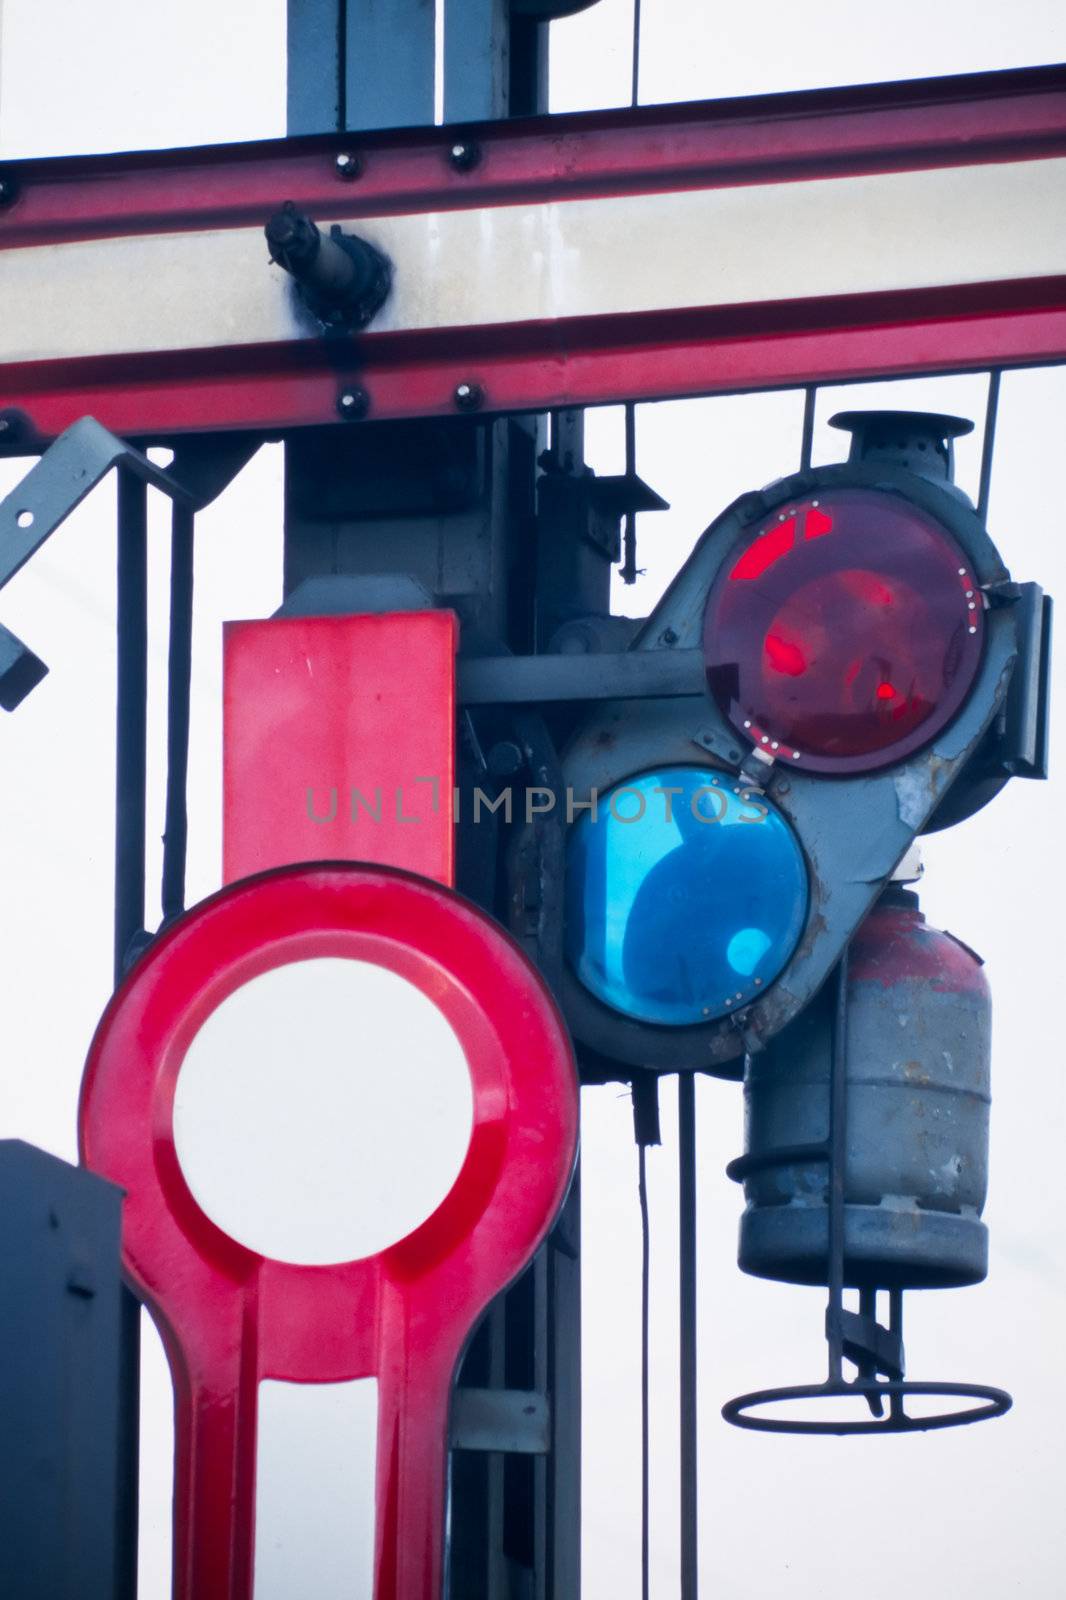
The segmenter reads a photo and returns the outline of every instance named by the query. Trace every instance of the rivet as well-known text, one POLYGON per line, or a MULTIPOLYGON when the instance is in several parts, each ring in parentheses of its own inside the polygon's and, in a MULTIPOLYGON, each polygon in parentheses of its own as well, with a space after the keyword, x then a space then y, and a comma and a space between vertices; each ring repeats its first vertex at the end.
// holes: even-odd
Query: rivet
POLYGON ((965 577, 967 569, 961 567, 958 571, 958 575, 965 577))
POLYGON ((771 742, 771 748, 775 750, 779 749, 779 741, 775 740, 771 742))
POLYGON ((756 987, 761 986, 763 980, 757 976, 753 981, 756 987))
POLYGON ((761 739, 761 744, 769 744, 769 736, 764 735, 761 739))
POLYGON ((752 725, 751 720, 745 720, 743 725, 745 729, 750 729, 752 725))
POLYGON ((967 600, 973 598, 974 592, 971 588, 965 591, 967 600))
POLYGON ((481 156, 480 146, 474 140, 459 140, 451 145, 448 155, 449 162, 455 171, 465 172, 470 170, 478 164, 481 156))
POLYGON ((460 410, 471 411, 479 409, 483 403, 484 395, 480 385, 471 381, 463 381, 456 385, 453 395, 454 403, 460 410))
MULTIPOLYGON (((819 507, 820 503, 816 498, 812 502, 812 506, 816 508, 819 507)), ((760 981, 759 979, 755 981, 760 981)))
POLYGON ((975 626, 971 626, 967 629, 970 635, 976 634, 977 630, 975 626))
POLYGON ((976 603, 971 601, 968 605, 968 609, 972 611, 976 609, 976 603))
POLYGON ((795 749, 792 753, 792 759, 799 759, 801 753, 795 749))
POLYGON ((339 415, 346 420, 353 421, 365 417, 369 409, 370 399, 366 390, 359 387, 353 387, 342 390, 338 396, 336 406, 339 415))
POLYGON ((363 163, 359 156, 350 152, 340 152, 335 158, 335 169, 339 177, 350 181, 360 176, 363 170, 363 163))

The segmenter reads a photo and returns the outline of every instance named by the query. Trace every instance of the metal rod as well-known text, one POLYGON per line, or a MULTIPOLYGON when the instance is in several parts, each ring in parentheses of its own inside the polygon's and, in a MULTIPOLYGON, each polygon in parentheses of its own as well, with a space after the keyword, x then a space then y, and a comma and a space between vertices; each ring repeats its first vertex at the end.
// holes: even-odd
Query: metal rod
MULTIPOLYGON (((894 1288, 889 1291, 889 1329, 898 1339, 901 1352, 903 1349, 902 1331, 903 1321, 903 1293, 901 1289, 894 1288)), ((897 1423, 906 1417, 904 1405, 904 1396, 898 1392, 890 1394, 890 1414, 893 1421, 897 1423)))
POLYGON ((164 923, 178 916, 184 910, 188 827, 187 782, 189 752, 194 552, 194 516, 191 510, 174 504, 172 515, 167 716, 167 766, 161 900, 164 923))
POLYGON ((681 1600, 698 1600, 698 1501, 697 1260, 695 1074, 682 1072, 678 1079, 679 1233, 680 1481, 680 1518, 681 1600))
POLYGON ((846 1121, 847 1096, 846 1073, 847 977, 848 958, 846 949, 837 968, 837 989, 830 1069, 830 1148, 828 1211, 828 1297, 826 1328, 829 1351, 828 1377, 838 1383, 843 1377, 843 1300, 845 1245, 844 1231, 845 1225, 846 1121))
POLYGON ((147 631, 147 489, 143 481, 120 469, 118 477, 116 774, 114 972, 116 986, 122 979, 132 941, 143 930, 145 914, 145 813, 146 773, 147 631))
POLYGON ((817 390, 817 386, 810 385, 805 388, 800 459, 800 471, 810 470, 813 448, 813 435, 817 390))
POLYGON ((982 444, 982 453, 977 504, 977 513, 981 521, 985 522, 987 518, 999 399, 1001 373, 999 369, 991 369, 989 376, 982 444))
MULTIPOLYGON (((136 935, 143 929, 145 914, 145 841, 147 700, 147 487, 143 480, 120 468, 117 487, 117 626, 115 863, 114 876, 114 980, 117 987, 125 972, 127 954, 136 935)), ((121 1560, 116 1592, 117 1600, 131 1600, 137 1588, 140 1344, 140 1306, 126 1287, 122 1291, 123 1352, 122 1401, 119 1423, 120 1480, 119 1503, 121 1560)))
MULTIPOLYGON (((623 528, 623 562, 621 573, 623 582, 628 585, 634 584, 637 578, 636 555, 636 513, 630 509, 625 512, 623 528)), ((625 431, 625 473, 628 478, 635 476, 635 405, 629 401, 624 407, 625 431)))
POLYGON ((638 1193, 642 1232, 641 1255, 641 1600, 649 1600, 650 1590, 650 1276, 650 1224, 648 1202, 646 1164, 647 1145, 642 1142, 638 1144, 638 1193))

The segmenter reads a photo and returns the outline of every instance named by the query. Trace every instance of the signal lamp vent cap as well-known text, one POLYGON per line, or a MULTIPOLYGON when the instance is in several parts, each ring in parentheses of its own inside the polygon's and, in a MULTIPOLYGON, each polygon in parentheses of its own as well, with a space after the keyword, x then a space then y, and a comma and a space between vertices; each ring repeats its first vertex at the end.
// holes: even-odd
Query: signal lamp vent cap
POLYGON ((873 410, 840 412, 830 419, 830 426, 852 434, 848 461, 856 463, 884 462, 904 467, 917 475, 936 481, 954 482, 954 454, 952 441, 973 431, 974 423, 970 420, 946 414, 904 411, 873 410))

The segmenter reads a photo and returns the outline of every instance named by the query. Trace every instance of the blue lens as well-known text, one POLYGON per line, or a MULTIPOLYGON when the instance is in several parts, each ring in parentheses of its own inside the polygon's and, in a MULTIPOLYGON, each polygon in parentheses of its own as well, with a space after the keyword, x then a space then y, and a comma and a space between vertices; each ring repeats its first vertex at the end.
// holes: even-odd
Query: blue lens
POLYGON ((629 1017, 658 1025, 685 1026, 713 1021, 754 999, 784 970, 806 923, 808 896, 806 867, 794 832, 768 801, 728 773, 702 767, 674 767, 641 774, 599 795, 595 819, 588 811, 571 827, 567 858, 566 949, 568 960, 583 984, 602 1002, 629 1017))

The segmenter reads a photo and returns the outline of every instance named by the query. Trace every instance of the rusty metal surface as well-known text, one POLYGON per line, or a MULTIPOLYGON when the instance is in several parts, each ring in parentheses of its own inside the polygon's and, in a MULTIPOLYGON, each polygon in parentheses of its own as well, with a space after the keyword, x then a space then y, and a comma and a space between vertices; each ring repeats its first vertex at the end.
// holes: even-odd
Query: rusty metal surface
MULTIPOLYGON (((979 960, 954 938, 928 926, 916 908, 916 896, 894 895, 901 903, 876 907, 853 942, 847 993, 846 1043, 847 1133, 844 1175, 846 1281, 903 1287, 942 1286, 978 1281, 986 1273, 988 1233, 979 1219, 987 1193, 990 1086, 991 998, 979 960)), ((748 1160, 799 1144, 822 1145, 828 1139, 831 1021, 827 999, 822 998, 749 1065, 745 1089, 748 1160)), ((810 1283, 824 1282, 828 1231, 828 1170, 822 1158, 750 1166, 744 1182, 748 1205, 741 1226, 740 1265, 758 1275, 810 1283)))

